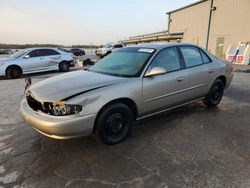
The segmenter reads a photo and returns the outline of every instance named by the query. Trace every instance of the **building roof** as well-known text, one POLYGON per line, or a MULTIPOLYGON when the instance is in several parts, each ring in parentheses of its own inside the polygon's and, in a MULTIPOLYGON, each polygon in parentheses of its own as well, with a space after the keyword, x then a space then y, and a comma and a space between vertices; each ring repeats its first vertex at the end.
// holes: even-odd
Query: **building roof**
POLYGON ((129 39, 141 38, 142 37, 157 36, 161 35, 168 34, 168 31, 166 30, 158 32, 143 34, 139 35, 130 37, 129 39))
POLYGON ((200 0, 200 1, 193 3, 183 7, 170 11, 165 14, 169 14, 182 10, 196 5, 207 1, 208 0, 200 0))
POLYGON ((184 46, 182 45, 195 46, 197 47, 197 45, 189 44, 190 43, 185 43, 169 42, 157 42, 155 43, 146 43, 130 46, 122 48, 120 49, 123 49, 131 47, 146 48, 152 48, 158 50, 158 51, 163 49, 167 47, 184 46))
POLYGON ((173 33, 164 32, 166 33, 159 32, 158 34, 156 33, 144 35, 134 37, 130 37, 128 40, 124 40, 123 43, 126 44, 133 43, 150 42, 156 41, 167 40, 181 39, 183 38, 183 34, 185 33, 181 32, 177 32, 173 33))

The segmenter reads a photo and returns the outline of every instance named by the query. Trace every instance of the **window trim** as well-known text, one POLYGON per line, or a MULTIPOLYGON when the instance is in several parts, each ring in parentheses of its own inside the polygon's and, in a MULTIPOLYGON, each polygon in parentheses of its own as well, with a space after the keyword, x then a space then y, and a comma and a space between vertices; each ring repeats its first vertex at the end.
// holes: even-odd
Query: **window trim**
POLYGON ((161 52, 170 48, 176 48, 179 58, 180 64, 180 69, 167 72, 166 73, 161 75, 156 75, 159 76, 165 75, 167 74, 178 71, 185 69, 185 65, 180 53, 181 53, 179 48, 177 47, 179 46, 170 46, 165 48, 164 48, 159 51, 159 52, 155 54, 153 58, 151 59, 149 64, 148 65, 145 69, 143 76, 143 78, 147 76, 145 76, 148 70, 156 58, 159 54, 161 52))

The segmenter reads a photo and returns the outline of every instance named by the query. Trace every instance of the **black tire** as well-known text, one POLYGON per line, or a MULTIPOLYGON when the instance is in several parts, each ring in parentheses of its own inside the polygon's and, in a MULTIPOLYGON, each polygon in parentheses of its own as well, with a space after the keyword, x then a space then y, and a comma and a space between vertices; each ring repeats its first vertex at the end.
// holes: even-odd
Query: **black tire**
POLYGON ((220 102, 223 96, 224 92, 224 87, 225 87, 223 83, 220 79, 219 79, 215 80, 215 81, 210 89, 209 93, 207 95, 203 101, 204 104, 208 107, 216 107, 220 102))
POLYGON ((108 51, 106 55, 108 55, 112 53, 111 51, 108 51))
POLYGON ((21 77, 22 75, 22 69, 20 67, 16 66, 9 66, 11 67, 7 68, 6 74, 8 78, 12 79, 16 79, 21 77))
POLYGON ((59 65, 59 70, 62 72, 68 72, 70 68, 70 64, 68 62, 64 61, 62 62, 60 62, 59 65))
POLYGON ((129 108, 129 107, 121 103, 117 103, 109 106, 102 111, 101 112, 97 119, 96 126, 96 134, 99 139, 104 143, 111 145, 116 144, 122 141, 129 135, 133 122, 133 116, 132 112, 129 108))
POLYGON ((86 66, 91 65, 89 66, 96 64, 92 61, 90 60, 92 59, 87 59, 83 61, 83 66, 86 66))

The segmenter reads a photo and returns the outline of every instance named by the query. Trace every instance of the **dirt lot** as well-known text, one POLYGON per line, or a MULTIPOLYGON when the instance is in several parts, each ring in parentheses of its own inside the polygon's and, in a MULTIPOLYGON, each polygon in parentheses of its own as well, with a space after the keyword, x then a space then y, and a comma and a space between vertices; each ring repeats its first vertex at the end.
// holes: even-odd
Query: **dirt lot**
MULTIPOLYGON (((231 87, 225 93, 222 103, 215 109, 206 109, 203 104, 199 102, 157 117, 145 120, 136 124, 130 137, 120 144, 113 146, 108 146, 99 142, 92 136, 84 138, 63 141, 53 140, 42 136, 24 122, 19 114, 19 104, 23 95, 24 85, 24 79, 12 80, 0 80, 0 183, 0 187, 104 187, 206 187, 240 187, 245 188, 250 187, 250 74, 244 73, 236 73, 231 87)), ((50 73, 48 74, 33 75, 33 82, 37 82, 60 73, 50 73)))

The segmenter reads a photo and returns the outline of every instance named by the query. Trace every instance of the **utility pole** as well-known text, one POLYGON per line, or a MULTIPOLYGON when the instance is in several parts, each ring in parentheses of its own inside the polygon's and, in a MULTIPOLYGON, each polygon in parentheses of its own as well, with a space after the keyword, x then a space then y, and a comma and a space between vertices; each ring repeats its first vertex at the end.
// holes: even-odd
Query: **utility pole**
POLYGON ((213 6, 214 0, 211 0, 210 10, 209 17, 208 26, 207 37, 206 46, 206 50, 208 50, 209 41, 210 37, 211 24, 212 16, 212 12, 217 9, 214 7, 213 6))

